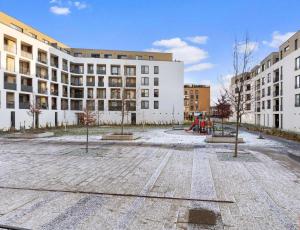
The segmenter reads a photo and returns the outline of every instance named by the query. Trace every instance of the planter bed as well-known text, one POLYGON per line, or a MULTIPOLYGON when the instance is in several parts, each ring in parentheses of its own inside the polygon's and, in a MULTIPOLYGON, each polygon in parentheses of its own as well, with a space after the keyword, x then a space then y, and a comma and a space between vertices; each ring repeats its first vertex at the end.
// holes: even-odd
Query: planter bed
POLYGON ((111 134, 106 134, 102 136, 102 140, 135 140, 139 138, 132 133, 126 133, 120 134, 122 133, 109 133, 111 134))
MULTIPOLYGON (((235 143, 235 137, 233 136, 207 136, 205 140, 205 142, 210 143, 235 143)), ((238 138, 238 143, 244 143, 244 142, 243 138, 238 138)))

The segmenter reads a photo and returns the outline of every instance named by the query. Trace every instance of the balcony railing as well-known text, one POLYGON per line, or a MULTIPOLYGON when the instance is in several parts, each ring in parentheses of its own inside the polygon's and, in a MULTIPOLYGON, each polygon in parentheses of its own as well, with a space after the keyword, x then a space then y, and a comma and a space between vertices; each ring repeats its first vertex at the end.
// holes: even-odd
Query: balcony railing
POLYGON ((21 85, 21 91, 30 92, 32 92, 33 88, 32 86, 26 85, 21 85))
POLYGON ((83 93, 71 93, 71 97, 74 98, 83 98, 84 97, 83 93))
POLYGON ((106 70, 97 70, 97 74, 100 74, 103 75, 101 74, 105 75, 106 74, 106 70))
POLYGON ((87 97, 89 98, 93 98, 93 94, 88 94, 87 97))
POLYGON ((10 109, 14 109, 15 107, 15 102, 13 101, 8 101, 6 104, 6 108, 10 109))
POLYGON ((14 46, 4 45, 5 52, 6 51, 13 53, 16 53, 16 46, 14 46))
POLYGON ((122 87, 122 83, 119 83, 109 82, 109 87, 122 87))
POLYGON ((275 83, 279 81, 279 75, 276 75, 273 79, 273 83, 275 83))
POLYGON ((136 83, 127 83, 126 81, 126 87, 136 87, 136 83))
POLYGON ((58 90, 51 90, 51 95, 58 96, 58 90))
POLYGON ((48 90, 43 88, 38 88, 38 93, 41 94, 48 94, 48 90))
POLYGON ((30 71, 22 70, 21 68, 20 73, 21 74, 26 75, 30 75, 30 71))
POLYGON ((19 109, 30 109, 30 103, 28 102, 19 102, 19 109))
POLYGON ((83 83, 78 81, 71 81, 71 85, 76 86, 83 86, 83 83))
POLYGON ((72 69, 72 67, 70 71, 72 73, 78 74, 82 74, 85 72, 82 70, 76 69, 72 69))
POLYGON ((98 86, 100 87, 104 87, 104 82, 98 81, 98 86))
POLYGON ((57 110, 57 105, 55 104, 54 103, 51 107, 52 110, 57 110))
POLYGON ((39 78, 48 80, 49 78, 49 77, 46 73, 45 75, 43 74, 37 73, 36 76, 37 77, 39 78))
POLYGON ((7 89, 12 90, 16 90, 16 83, 14 83, 4 82, 4 88, 7 89))
POLYGON ((109 111, 122 111, 122 106, 109 106, 109 111))
POLYGON ((32 53, 25 51, 21 50, 21 56, 26 57, 24 58, 32 59, 32 55, 33 57, 32 53))
POLYGON ((48 104, 46 103, 37 103, 38 107, 45 110, 48 109, 48 104))
POLYGON ((39 57, 38 60, 38 62, 45 64, 49 63, 48 62, 47 58, 43 58, 39 57))
POLYGON ((88 105, 87 107, 89 111, 94 110, 95 110, 95 106, 93 105, 88 105))
POLYGON ((95 82, 93 81, 91 82, 87 82, 86 85, 89 86, 95 86, 95 82))
POLYGON ((82 105, 71 105, 71 110, 82 110, 82 105))

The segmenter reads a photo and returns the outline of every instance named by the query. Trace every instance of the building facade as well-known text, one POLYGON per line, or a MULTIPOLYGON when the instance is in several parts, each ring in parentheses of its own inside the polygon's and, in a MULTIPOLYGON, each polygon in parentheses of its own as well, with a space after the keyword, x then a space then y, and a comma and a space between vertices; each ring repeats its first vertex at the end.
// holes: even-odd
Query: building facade
POLYGON ((210 86, 200 85, 186 84, 184 87, 184 115, 186 120, 190 119, 196 114, 202 113, 206 114, 210 112, 210 86))
POLYGON ((6 130, 12 127, 17 128, 21 127, 32 128, 33 120, 29 112, 30 107, 40 108, 41 113, 36 119, 35 123, 40 127, 61 125, 62 123, 77 124, 84 108, 94 111, 99 124, 120 124, 121 118, 122 97, 126 102, 125 122, 134 124, 147 123, 165 124, 174 121, 180 123, 184 121, 183 99, 184 66, 182 62, 172 61, 172 54, 166 53, 80 49, 71 48, 64 44, 3 13, 0 13, 0 53, 1 57, 0 82, 0 129, 6 130))
MULTIPOLYGON (((269 55, 258 65, 253 68, 250 73, 251 78, 249 81, 250 86, 248 94, 244 88, 244 93, 248 95, 251 91, 251 107, 248 108, 247 113, 249 116, 243 117, 243 122, 290 131, 296 132, 300 133, 300 51, 299 46, 300 36, 300 32, 297 32, 290 38, 280 46, 278 52, 274 52, 269 55)), ((231 86, 232 91, 235 87, 235 83, 233 79, 231 86)))

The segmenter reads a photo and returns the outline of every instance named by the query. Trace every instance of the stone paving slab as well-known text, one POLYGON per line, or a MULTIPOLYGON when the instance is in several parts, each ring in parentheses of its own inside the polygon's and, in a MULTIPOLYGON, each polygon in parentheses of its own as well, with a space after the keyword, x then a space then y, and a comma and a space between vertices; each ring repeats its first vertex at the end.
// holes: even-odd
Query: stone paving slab
POLYGON ((0 224, 4 224, 32 229, 295 229, 299 228, 300 190, 297 174, 260 152, 244 149, 241 153, 251 157, 230 160, 229 155, 232 149, 218 145, 208 145, 203 148, 170 148, 145 145, 134 146, 124 145, 93 145, 89 153, 85 154, 83 145, 55 144, 35 141, 15 142, 10 143, 6 141, 2 144, 0 139, 0 224), (201 226, 188 224, 188 210, 195 207, 212 209, 221 215, 217 226, 201 226), (190 198, 210 200, 219 202, 205 202, 186 200, 190 198), (220 156, 221 152, 227 153, 225 162, 220 156), (181 200, 170 198, 182 198, 181 200))

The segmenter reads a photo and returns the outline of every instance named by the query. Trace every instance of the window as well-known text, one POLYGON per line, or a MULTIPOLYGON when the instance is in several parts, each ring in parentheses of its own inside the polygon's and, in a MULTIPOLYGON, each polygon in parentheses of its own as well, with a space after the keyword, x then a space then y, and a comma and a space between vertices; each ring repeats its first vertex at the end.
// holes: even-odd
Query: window
POLYGON ((267 103, 267 109, 270 109, 271 107, 271 100, 268 100, 267 103))
POLYGON ((271 60, 268 60, 267 64, 267 68, 269 68, 271 65, 271 60))
POLYGON ((268 73, 267 79, 267 83, 270 83, 271 81, 271 73, 268 73))
POLYGON ((265 89, 262 89, 262 97, 265 97, 265 89))
POLYGON ((141 85, 149 85, 149 78, 147 77, 142 77, 141 80, 141 85))
POLYGON ((262 108, 264 111, 265 107, 265 101, 262 101, 262 108))
POLYGON ((295 39, 294 47, 296 51, 298 48, 298 39, 295 39))
POLYGON ((154 109, 159 109, 159 101, 154 101, 154 109))
POLYGON ((147 89, 142 89, 141 92, 141 97, 149 97, 149 90, 147 89))
POLYGON ((120 72, 120 66, 116 66, 112 65, 111 68, 111 75, 120 75, 121 70, 120 72))
POLYGON ((295 86, 296 90, 298 88, 300 88, 300 75, 299 75, 295 77, 295 86))
POLYGON ((142 65, 141 68, 141 74, 149 74, 149 66, 145 65, 142 65))
POLYGON ((11 23, 10 27, 20 32, 23 32, 23 29, 20 27, 16 25, 12 24, 11 23))
POLYGON ((295 105, 296 107, 300 107, 300 94, 296 94, 295 97, 295 105))
POLYGON ((270 96, 271 94, 271 87, 270 85, 267 89, 267 96, 270 96))
POLYGON ((92 53, 91 56, 93 58, 100 58, 100 54, 96 54, 92 53))
POLYGON ((106 65, 97 65, 97 74, 106 74, 106 65))
POLYGON ((266 84, 265 83, 265 77, 263 77, 262 80, 262 85, 266 84))
POLYGON ((149 56, 149 60, 153 60, 155 58, 153 56, 149 56))
POLYGON ((155 77, 154 80, 154 86, 159 86, 159 78, 155 77))
POLYGON ((154 74, 159 74, 159 66, 154 66, 154 74))
POLYGON ((154 97, 159 97, 159 90, 158 89, 154 89, 154 97))
POLYGON ((141 109, 149 109, 149 101, 141 101, 141 109))
POLYGON ((290 47, 288 46, 287 45, 284 49, 284 52, 287 52, 288 51, 290 47))
POLYGON ((300 69, 300 57, 297 57, 295 60, 295 70, 296 70, 300 69))

